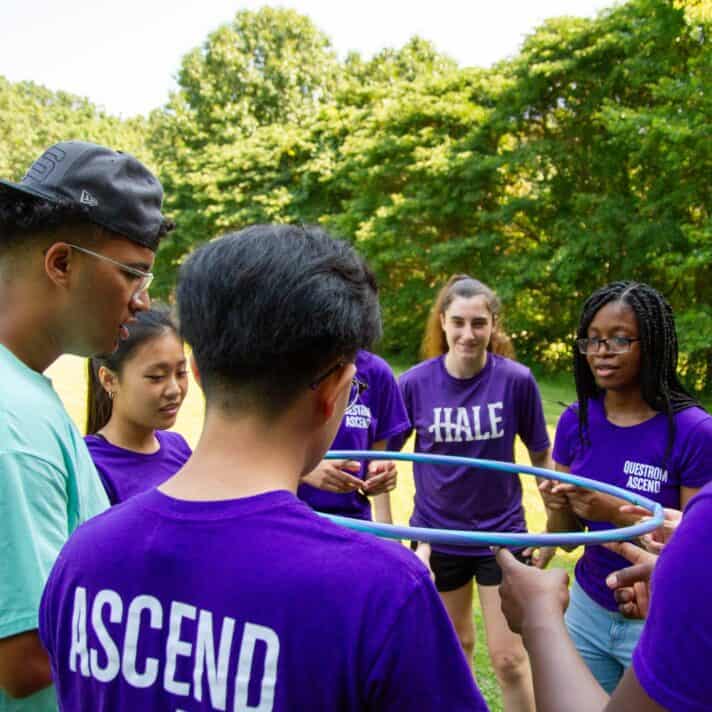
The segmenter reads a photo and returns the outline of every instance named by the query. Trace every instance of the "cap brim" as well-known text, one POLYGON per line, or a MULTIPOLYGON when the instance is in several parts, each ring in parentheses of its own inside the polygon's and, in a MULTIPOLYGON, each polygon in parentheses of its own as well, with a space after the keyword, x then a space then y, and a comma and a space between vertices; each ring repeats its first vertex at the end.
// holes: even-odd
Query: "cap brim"
POLYGON ((5 180, 0 179, 0 188, 8 189, 11 191, 16 191, 32 197, 41 199, 57 205, 59 202, 56 197, 49 196, 26 184, 20 184, 5 180))

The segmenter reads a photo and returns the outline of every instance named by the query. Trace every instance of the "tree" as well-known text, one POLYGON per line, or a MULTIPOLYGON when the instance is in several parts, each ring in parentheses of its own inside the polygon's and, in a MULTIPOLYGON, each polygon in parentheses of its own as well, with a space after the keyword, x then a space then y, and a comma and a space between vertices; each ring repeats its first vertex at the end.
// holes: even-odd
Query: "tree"
POLYGON ((150 165, 151 155, 145 144, 146 125, 142 118, 123 120, 108 115, 86 99, 63 92, 54 92, 32 82, 12 83, 0 75, 0 176, 19 180, 30 165, 46 147, 56 142, 73 139, 96 142, 131 153, 150 165))

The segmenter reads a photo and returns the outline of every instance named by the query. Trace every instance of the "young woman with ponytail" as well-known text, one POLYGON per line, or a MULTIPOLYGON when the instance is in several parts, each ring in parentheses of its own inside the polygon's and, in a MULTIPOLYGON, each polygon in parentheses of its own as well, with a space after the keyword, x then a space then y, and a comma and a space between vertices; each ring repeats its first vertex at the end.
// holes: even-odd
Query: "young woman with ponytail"
POLYGON ((188 388, 187 365, 181 338, 168 312, 157 307, 137 314, 136 320, 128 326, 128 338, 119 342, 118 348, 109 355, 88 359, 88 394, 86 435, 85 440, 111 502, 116 504, 134 495, 159 485, 179 470, 191 454, 191 449, 182 436, 166 430, 173 426, 188 388))
MULTIPOLYGON (((425 360, 402 375, 399 382, 413 428, 389 442, 389 448, 400 448, 414 429, 416 452, 481 458, 513 462, 515 437, 521 437, 535 466, 550 466, 549 440, 538 387, 529 369, 513 360, 513 345, 503 329, 500 302, 493 290, 468 275, 454 275, 440 291, 431 310, 424 335, 422 353, 425 360)), ((472 608, 475 578, 485 623, 487 643, 493 667, 501 686, 505 712, 534 712, 534 703, 529 662, 520 637, 510 631, 500 609, 498 586, 502 574, 489 548, 444 546, 419 544, 417 554, 429 562, 438 589, 469 661, 473 656, 475 637, 472 608)), ((521 486, 518 476, 464 467, 446 467, 414 462, 415 502, 411 525, 447 529, 526 532, 521 486)), ((528 552, 519 551, 519 559, 527 558, 528 552)), ((542 557, 536 564, 544 566, 548 560, 542 557)))

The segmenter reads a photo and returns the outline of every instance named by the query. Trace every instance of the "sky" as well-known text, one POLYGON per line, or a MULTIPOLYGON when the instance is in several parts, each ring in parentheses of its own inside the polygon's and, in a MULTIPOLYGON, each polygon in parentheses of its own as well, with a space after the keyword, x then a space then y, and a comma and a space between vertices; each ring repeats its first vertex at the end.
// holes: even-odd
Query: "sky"
POLYGON ((86 97, 110 113, 126 117, 147 112, 164 104, 176 86, 175 78, 184 54, 205 42, 209 33, 231 20, 240 9, 256 10, 266 4, 294 9, 308 16, 330 39, 340 58, 353 49, 368 58, 385 47, 400 47, 416 34, 432 42, 437 50, 455 59, 462 66, 487 66, 516 54, 525 36, 546 18, 564 15, 592 17, 616 0, 395 0, 295 0, 269 3, 243 0, 0 0, 0 74, 11 81, 30 80, 47 87, 86 97))

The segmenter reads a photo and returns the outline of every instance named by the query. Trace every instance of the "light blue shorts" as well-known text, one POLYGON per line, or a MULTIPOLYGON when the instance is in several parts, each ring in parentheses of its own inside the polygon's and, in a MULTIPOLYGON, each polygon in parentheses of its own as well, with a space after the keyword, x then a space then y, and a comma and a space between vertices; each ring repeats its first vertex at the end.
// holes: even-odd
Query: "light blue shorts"
POLYGON ((601 686, 610 694, 614 690, 626 669, 631 663, 632 655, 642 631, 644 622, 625 618, 620 613, 611 611, 601 606, 588 596, 575 580, 570 590, 570 602, 565 615, 565 621, 570 635, 578 651, 601 686))

